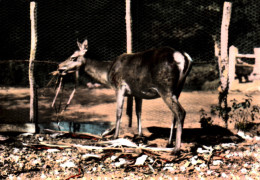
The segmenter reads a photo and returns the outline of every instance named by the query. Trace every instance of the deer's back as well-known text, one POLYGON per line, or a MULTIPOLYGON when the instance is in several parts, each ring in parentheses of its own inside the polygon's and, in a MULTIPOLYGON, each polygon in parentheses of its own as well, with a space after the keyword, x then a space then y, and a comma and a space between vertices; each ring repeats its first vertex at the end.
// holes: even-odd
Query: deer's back
POLYGON ((179 62, 175 60, 173 54, 176 52, 173 48, 166 47, 158 49, 145 51, 144 52, 129 54, 123 54, 116 59, 112 65, 109 74, 109 80, 112 85, 117 88, 120 84, 125 83, 129 86, 133 95, 142 96, 146 95, 152 97, 145 97, 148 98, 154 98, 158 96, 157 92, 153 89, 169 89, 174 90, 177 84, 180 77, 180 73, 179 62))

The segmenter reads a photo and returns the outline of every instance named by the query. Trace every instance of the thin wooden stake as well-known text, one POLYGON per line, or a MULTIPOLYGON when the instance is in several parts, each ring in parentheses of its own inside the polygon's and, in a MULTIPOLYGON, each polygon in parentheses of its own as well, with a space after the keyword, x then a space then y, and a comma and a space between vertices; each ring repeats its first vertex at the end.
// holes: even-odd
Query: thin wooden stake
POLYGON ((31 30, 31 48, 30 52, 29 69, 29 75, 30 93, 30 122, 34 122, 35 123, 36 131, 37 133, 38 121, 38 106, 37 91, 34 76, 34 62, 36 54, 37 40, 37 6, 36 2, 31 2, 30 5, 30 12, 31 30))
POLYGON ((131 23, 131 0, 126 0, 126 17, 125 15, 126 23, 126 28, 127 44, 127 53, 132 53, 132 38, 131 23))

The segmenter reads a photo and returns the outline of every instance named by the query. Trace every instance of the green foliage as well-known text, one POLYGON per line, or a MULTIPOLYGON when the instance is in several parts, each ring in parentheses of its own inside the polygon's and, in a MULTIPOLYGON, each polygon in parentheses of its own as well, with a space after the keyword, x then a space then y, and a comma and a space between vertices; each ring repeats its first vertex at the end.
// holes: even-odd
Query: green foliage
POLYGON ((204 109, 201 109, 200 112, 201 113, 200 118, 200 123, 202 128, 206 129, 212 126, 213 122, 212 118, 208 116, 204 109))
POLYGON ((226 107, 228 108, 223 108, 219 106, 212 106, 211 109, 211 114, 215 115, 219 115, 224 121, 224 116, 227 115, 228 117, 229 122, 235 122, 235 128, 238 130, 247 131, 250 126, 256 119, 260 119, 260 106, 256 105, 252 105, 252 96, 248 95, 246 95, 246 96, 243 100, 239 102, 238 100, 234 99, 230 101, 232 104, 233 105, 226 107))
POLYGON ((247 94, 245 99, 241 102, 239 102, 235 99, 231 100, 232 104, 232 109, 230 115, 232 121, 235 121, 235 127, 236 129, 245 131, 247 130, 249 125, 255 121, 257 119, 259 119, 260 111, 260 106, 256 105, 252 105, 252 97, 248 95, 247 94))
POLYGON ((190 90, 216 90, 219 84, 219 80, 218 71, 216 65, 217 64, 199 64, 197 65, 193 65, 193 66, 190 73, 187 77, 185 83, 185 87, 183 88, 190 90))

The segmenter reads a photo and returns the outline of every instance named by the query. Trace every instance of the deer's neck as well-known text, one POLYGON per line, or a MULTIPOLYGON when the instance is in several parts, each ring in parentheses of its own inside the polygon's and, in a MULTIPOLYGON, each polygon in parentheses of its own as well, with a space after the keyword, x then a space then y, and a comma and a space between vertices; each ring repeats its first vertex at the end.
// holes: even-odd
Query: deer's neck
POLYGON ((108 72, 111 66, 112 62, 110 61, 100 61, 88 59, 86 59, 85 72, 91 76, 93 78, 103 84, 109 85, 108 76, 108 72))

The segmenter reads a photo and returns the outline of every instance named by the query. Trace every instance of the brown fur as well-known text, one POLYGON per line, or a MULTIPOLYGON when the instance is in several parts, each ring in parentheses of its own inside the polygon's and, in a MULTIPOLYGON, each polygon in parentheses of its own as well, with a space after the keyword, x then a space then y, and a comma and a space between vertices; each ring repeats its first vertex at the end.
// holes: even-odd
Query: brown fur
MULTIPOLYGON (((136 105, 136 110, 138 122, 139 135, 142 136, 141 127, 141 113, 142 99, 152 99, 161 97, 173 113, 173 123, 171 127, 169 142, 170 146, 172 143, 172 135, 175 124, 177 122, 176 141, 174 152, 178 152, 180 150, 182 129, 186 112, 185 111, 178 101, 179 96, 186 78, 191 68, 191 58, 186 54, 169 47, 165 47, 132 54, 122 54, 114 62, 102 62, 93 60, 89 58, 87 52, 88 42, 84 41, 82 44, 78 43, 79 47, 79 51, 77 51, 68 59, 59 65, 59 70, 62 75, 66 74, 66 72, 78 69, 81 66, 85 66, 85 72, 102 83, 107 84, 116 90, 117 100, 116 127, 116 131, 114 137, 118 137, 124 101, 124 96, 128 96, 129 98, 127 105, 132 106, 132 98, 135 97, 136 105), (174 53, 178 53, 180 59, 174 59, 174 53)), ((127 107, 127 113, 131 119, 132 107, 127 107)))

